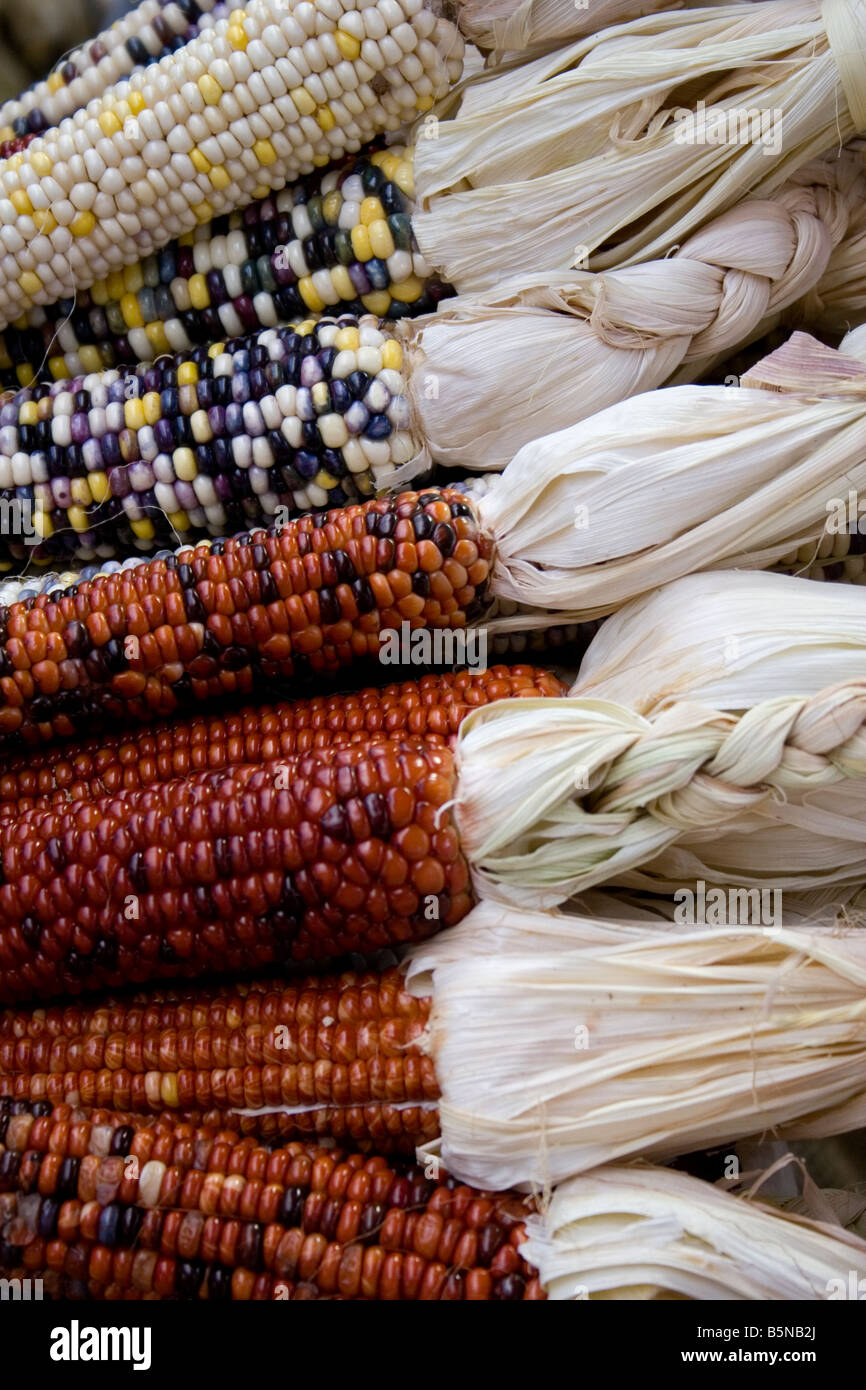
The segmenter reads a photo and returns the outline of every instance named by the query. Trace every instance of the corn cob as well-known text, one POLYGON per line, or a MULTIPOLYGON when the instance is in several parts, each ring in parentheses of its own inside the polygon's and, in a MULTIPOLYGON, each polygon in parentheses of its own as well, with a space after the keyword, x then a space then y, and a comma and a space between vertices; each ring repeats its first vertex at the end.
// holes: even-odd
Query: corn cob
POLYGON ((133 570, 97 577, 53 600, 49 594, 0 611, 0 730, 33 743, 111 718, 147 722, 186 703, 251 689, 256 679, 331 672, 361 656, 379 652, 382 632, 397 633, 402 623, 447 629, 463 628, 482 608, 490 565, 490 543, 462 495, 444 490, 375 501, 295 520, 284 527, 182 551, 167 561, 148 561, 133 570))
POLYGON ((249 985, 151 993, 130 1002, 122 998, 88 1007, 64 1006, 33 1012, 8 1010, 0 1015, 0 1094, 19 1100, 93 1106, 142 1115, 170 1110, 232 1127, 248 1123, 258 1135, 327 1136, 342 1142, 372 1141, 411 1148, 438 1135, 437 1101, 439 1093, 432 1061, 418 1045, 428 1021, 429 1003, 405 992, 402 971, 391 970, 315 977, 288 984, 275 981, 249 985))
POLYGON ((212 24, 228 7, 213 0, 145 0, 92 41, 65 54, 59 65, 44 81, 36 83, 15 99, 0 104, 0 141, 42 133, 104 93, 106 89, 125 75, 171 52, 212 24))
POLYGON ((2 167, 5 196, 0 202, 0 226, 6 251, 0 262, 0 315, 5 325, 36 304, 51 304, 150 254, 172 239, 351 151, 432 105, 461 74, 463 44, 454 25, 423 8, 422 0, 385 0, 345 14, 335 0, 301 1, 288 9, 284 0, 251 0, 251 4, 151 67, 139 71, 69 118, 69 129, 50 129, 2 167))
POLYGON ((488 1194, 445 1180, 430 1179, 417 1167, 294 1142, 270 1151, 230 1132, 158 1121, 143 1123, 125 1116, 0 1102, 0 1267, 51 1271, 72 1281, 73 1296, 124 1297, 126 1292, 185 1298, 248 1299, 339 1297, 345 1299, 543 1299, 535 1272, 519 1255, 532 1202, 515 1194, 488 1194))
POLYGON ((209 532, 217 537, 278 515, 359 500, 394 483, 404 483, 427 467, 427 457, 412 430, 400 344, 370 319, 347 316, 198 348, 124 374, 114 371, 24 390, 0 408, 0 484, 5 524, 0 563, 64 555, 86 560, 138 547, 147 550, 209 532))
POLYGON ((424 675, 420 680, 292 703, 250 707, 230 714, 192 717, 128 734, 100 735, 61 750, 33 751, 7 759, 0 777, 0 817, 6 819, 31 809, 66 805, 71 800, 95 799, 201 773, 218 771, 240 764, 271 764, 319 749, 367 742, 375 736, 388 740, 404 736, 424 738, 431 746, 453 746, 459 725, 469 710, 497 699, 564 695, 567 689, 553 674, 527 666, 497 666, 480 671, 424 675))
POLYGON ((325 960, 423 938, 465 916, 470 906, 469 875, 447 805, 454 790, 453 754, 415 739, 397 744, 373 738, 367 743, 318 752, 285 761, 276 768, 239 766, 97 800, 26 812, 6 826, 0 906, 0 1003, 160 978, 197 976, 209 970, 250 971, 278 961, 299 963, 325 960))
POLYGON ((300 319, 335 309, 392 318, 429 313, 450 291, 427 267, 416 248, 411 226, 412 165, 403 146, 360 156, 200 226, 155 254, 97 281, 89 290, 50 306, 36 308, 0 336, 0 382, 18 387, 44 377, 43 363, 54 380, 154 359, 158 355, 300 319))

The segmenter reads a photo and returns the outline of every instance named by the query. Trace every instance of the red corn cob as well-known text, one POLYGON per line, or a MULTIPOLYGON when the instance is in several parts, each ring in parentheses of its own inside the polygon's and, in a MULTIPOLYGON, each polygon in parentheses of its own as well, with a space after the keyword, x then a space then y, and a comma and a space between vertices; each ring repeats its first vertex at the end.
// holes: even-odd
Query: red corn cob
POLYGON ((461 919, 471 907, 469 873, 448 808, 456 786, 452 752, 416 741, 393 743, 376 741, 304 755, 273 768, 240 766, 98 800, 25 813, 6 826, 0 851, 0 1002, 6 1003, 162 977, 190 976, 213 970, 238 973, 278 961, 318 961, 350 952, 366 953, 426 936, 461 919))
POLYGON ((259 1135, 318 1135, 355 1143, 367 1141, 410 1149, 438 1134, 438 1090, 433 1063, 419 1044, 429 1017, 429 1001, 405 992, 401 970, 312 977, 294 982, 265 981, 228 986, 154 991, 140 996, 39 1010, 7 1010, 0 1014, 0 1093, 16 1100, 62 1102, 141 1114, 181 1111, 189 1119, 253 1129, 259 1135))
POLYGON ((207 771, 216 771, 237 764, 266 764, 321 748, 364 742, 373 734, 388 738, 409 734, 437 745, 451 745, 464 715, 472 708, 503 698, 565 695, 566 687, 552 674, 528 665, 424 676, 421 680, 272 706, 249 707, 226 715, 197 716, 127 733, 95 737, 63 749, 37 750, 10 757, 0 775, 0 819, 7 819, 26 810, 67 804, 70 800, 112 795, 207 771))
POLYGON ((55 598, 47 594, 0 609, 0 740, 13 737, 30 745, 112 721, 150 722, 183 706, 229 694, 250 692, 260 678, 273 680, 331 673, 359 657, 378 654, 382 630, 399 631, 404 620, 414 627, 461 628, 483 609, 493 542, 482 532, 472 505, 457 491, 432 489, 299 518, 280 529, 179 551, 172 560, 152 560, 133 569, 96 577, 55 598))
POLYGON ((45 1270, 68 1297, 120 1298, 148 1296, 245 1300, 328 1298, 360 1300, 525 1300, 545 1297, 535 1272, 518 1254, 532 1200, 513 1194, 490 1194, 425 1174, 415 1166, 391 1167, 385 1160, 292 1142, 271 1151, 231 1132, 107 1114, 0 1102, 0 1266, 35 1276, 45 1270))

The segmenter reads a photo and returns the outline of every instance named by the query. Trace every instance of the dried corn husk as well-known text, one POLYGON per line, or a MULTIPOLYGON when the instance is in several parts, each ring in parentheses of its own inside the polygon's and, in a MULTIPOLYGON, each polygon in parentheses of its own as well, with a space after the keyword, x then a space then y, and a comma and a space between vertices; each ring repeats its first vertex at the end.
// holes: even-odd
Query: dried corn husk
POLYGON ((549 1297, 556 1300, 592 1298, 650 1298, 666 1294, 701 1300, 810 1300, 858 1298, 858 1280, 866 1274, 866 1241, 837 1227, 778 1211, 758 1201, 733 1196, 704 1181, 666 1168, 612 1165, 559 1186, 545 1212, 529 1219, 522 1255, 538 1268, 549 1297))
POLYGON ((750 192, 766 198, 804 164, 866 129, 864 70, 866 14, 856 0, 795 0, 782 6, 767 2, 654 15, 608 30, 480 84, 456 118, 426 127, 416 146, 416 187, 420 203, 413 223, 424 256, 464 292, 475 292, 512 275, 573 266, 585 256, 594 270, 665 256, 683 238, 750 192))
POLYGON ((413 370, 413 392, 422 432, 436 461, 478 469, 502 468, 524 443, 572 424, 618 401, 661 385, 677 372, 677 380, 694 380, 705 361, 761 334, 766 319, 801 297, 806 287, 817 282, 834 246, 845 233, 850 214, 866 201, 866 170, 853 152, 840 159, 814 161, 768 200, 746 200, 709 223, 670 257, 600 274, 583 271, 519 277, 483 294, 444 301, 436 315, 404 322, 400 332, 408 341, 413 370), (508 409, 503 411, 503 382, 507 382, 508 409))
POLYGON ((459 25, 464 35, 482 49, 503 53, 527 50, 614 25, 661 8, 677 8, 664 0, 593 0, 592 4, 585 0, 524 0, 515 6, 514 0, 460 0, 459 25))
POLYGON ((846 1127, 847 1112, 837 1121, 839 1107, 866 1106, 866 932, 810 923, 808 928, 760 924, 770 904, 739 894, 730 907, 759 925, 711 926, 616 920, 614 899, 604 917, 586 918, 481 904, 462 924, 412 952, 408 973, 413 991, 434 998, 427 1040, 439 1080, 441 1137, 432 1148, 458 1178, 485 1186, 548 1186, 592 1167, 633 1155, 665 1158, 771 1131, 793 1134, 818 1122, 828 1134, 846 1127))
POLYGON ((722 386, 681 386, 634 396, 568 428, 524 445, 479 500, 480 514, 497 539, 494 589, 503 598, 552 610, 561 609, 572 622, 601 617, 652 588, 709 567, 768 568, 809 543, 819 547, 831 514, 830 503, 859 488, 866 496, 866 366, 798 333, 733 390, 722 386))

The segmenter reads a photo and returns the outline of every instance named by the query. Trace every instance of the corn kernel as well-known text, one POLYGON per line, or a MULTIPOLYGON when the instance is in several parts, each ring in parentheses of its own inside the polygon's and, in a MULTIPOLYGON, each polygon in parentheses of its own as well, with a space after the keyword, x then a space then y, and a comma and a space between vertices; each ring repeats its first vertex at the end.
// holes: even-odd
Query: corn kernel
POLYGON ((125 292, 125 287, 122 273, 118 271, 112 271, 106 279, 106 284, 110 301, 119 301, 125 292))
POLYGON ((222 342, 217 342, 211 344, 208 348, 207 353, 208 357, 215 358, 220 355, 221 355, 224 350, 225 344, 222 342))
POLYGON ((38 407, 35 401, 23 402, 19 407, 19 414, 18 423, 21 425, 36 425, 38 422, 38 407))
POLYGON ((180 481, 191 482, 199 475, 192 449, 184 446, 176 449, 172 455, 172 462, 176 476, 180 481))
POLYGON ((322 213, 325 220, 330 226, 336 226, 338 222, 343 200, 340 191, 335 189, 323 197, 322 206, 322 213))
POLYGON ((84 508, 78 505, 72 505, 67 510, 66 515, 69 523, 75 531, 80 533, 88 530, 88 519, 87 514, 84 508))
POLYGON ((48 176, 51 172, 53 167, 53 163, 50 157, 42 151, 36 151, 29 154, 29 162, 34 172, 41 177, 48 176))
POLYGON ((342 56, 349 61, 355 61, 361 54, 361 43, 356 37, 338 27, 335 32, 335 38, 337 46, 342 56))
POLYGON ((122 274, 125 291, 133 293, 137 293, 144 287, 144 277, 143 268, 140 262, 136 262, 123 269, 122 274))
POLYGON ((156 320, 145 325, 145 331, 149 342, 156 356, 166 353, 171 353, 172 347, 166 334, 164 325, 161 320, 156 320))
POLYGON ((32 271, 24 271, 19 278, 19 285, 24 294, 30 297, 34 297, 42 291, 43 287, 42 281, 36 273, 32 271))
POLYGON ((104 370, 104 364, 101 359, 98 347, 94 345, 83 345, 78 348, 78 356, 82 367, 85 373, 98 372, 104 370))
POLYGON ((134 520, 130 522, 130 526, 133 533, 138 539, 149 540, 153 540, 155 533, 153 524, 149 519, 145 518, 141 520, 134 520))
POLYGON ((29 197, 24 189, 17 189, 10 193, 10 200, 17 213, 21 215, 30 216, 33 212, 33 208, 29 197))
POLYGON ((107 304, 109 299, 107 284, 105 280, 97 280, 91 287, 89 293, 93 303, 100 306, 107 304))
POLYGON ((360 346, 360 337, 359 330, 354 327, 348 327, 339 330, 334 341, 334 346, 339 350, 357 350, 360 346))
POLYGON ((230 25, 227 31, 227 38, 232 47, 241 51, 245 50, 248 44, 248 38, 243 28, 239 25, 230 25))
POLYGON ((145 425, 145 416, 142 401, 139 397, 134 397, 125 401, 124 406, 124 419, 126 428, 137 431, 145 425))
POLYGON ((391 292, 394 298, 404 303, 413 303, 424 293, 424 283, 419 277, 412 275, 399 284, 393 284, 391 292))
POLYGON ((382 218, 370 222, 368 229, 371 247, 375 257, 386 260, 394 253, 395 247, 391 231, 386 220, 382 218))
POLYGON ((385 316, 390 308, 391 300, 391 296, 388 291, 374 291, 361 297, 361 301, 367 310, 371 313, 381 317, 385 316))
POLYGON ((253 197, 256 199, 260 199, 266 197, 272 191, 267 184, 259 183, 253 188, 253 197))
POLYGON ((270 140, 266 139, 258 139, 253 146, 253 152, 260 164, 267 166, 274 164, 277 160, 277 154, 270 140))
POLYGON ((143 95, 138 91, 129 91, 126 98, 130 111, 132 115, 137 115, 145 109, 146 104, 143 95))
POLYGON ((206 73, 198 78, 197 84, 200 92, 206 104, 211 105, 217 104, 220 100, 223 94, 221 86, 211 74, 206 73))
POLYGON ((212 167, 210 162, 199 148, 194 148, 190 153, 190 159, 197 171, 201 173, 208 173, 212 167))
POLYGON ((188 531, 191 527, 191 523, 188 515, 185 510, 181 509, 172 513, 167 513, 167 519, 175 531, 180 532, 188 531))
POLYGON ((177 374, 178 386, 187 385, 193 385, 197 383, 199 379, 198 369, 196 363, 192 361, 184 361, 178 365, 177 374))
POLYGON ((194 206, 192 210, 200 223, 204 223, 213 220, 214 214, 211 204, 205 200, 194 206))
POLYGON ((47 86, 50 93, 54 94, 64 86, 65 82, 60 71, 55 71, 47 78, 47 86))
POLYGON ((322 313, 325 308, 325 304, 315 287, 311 277, 305 276, 298 280, 297 288, 307 308, 316 313, 322 313))
POLYGON ((392 181, 401 161, 398 156, 388 151, 383 151, 384 158, 382 160, 380 166, 385 177, 388 181, 392 181))
POLYGON ((228 187, 231 181, 229 174, 223 166, 217 166, 210 170, 209 177, 212 184, 217 190, 223 190, 228 187))
POLYGON ((35 510, 32 520, 33 527, 37 535, 43 540, 48 539, 54 534, 54 524, 49 512, 43 508, 40 507, 35 510))
POLYGON ((35 228, 38 234, 48 236, 57 228, 57 223, 55 218, 50 209, 36 209, 33 214, 33 220, 35 228))
POLYGON ((128 328, 139 328, 144 326, 144 322, 136 295, 130 291, 121 295, 119 307, 125 323, 128 328))
POLYGON ((400 160, 392 180, 407 197, 414 197, 414 172, 411 160, 400 160))
POLYGON ((200 310, 209 306, 210 298, 204 273, 195 273, 188 280, 188 290, 192 307, 200 310))
POLYGON ((87 210, 79 212, 77 216, 73 219, 70 225, 70 230, 74 236, 79 237, 90 235, 96 226, 96 219, 91 211, 87 210))
POLYGON ((70 494, 73 502, 82 507, 87 507, 91 505, 93 500, 88 479, 85 477, 70 479, 70 494))
POLYGON ((333 130, 336 125, 336 120, 329 106, 322 106, 316 112, 316 120, 321 129, 326 132, 333 130))
POLYGON ((337 265, 330 269, 331 280, 334 290, 340 300, 350 302, 354 300, 357 292, 351 280, 347 267, 342 265, 337 265))
POLYGON ((328 154, 315 155, 312 161, 315 168, 325 168, 331 161, 331 156, 328 154))
POLYGON ((316 103, 308 91, 302 87, 291 90, 290 95, 294 104, 300 115, 312 115, 316 108, 316 103))
POLYGON ((416 109, 420 112, 425 112, 430 110, 435 104, 435 99, 431 94, 417 97, 415 104, 416 109))
POLYGON ((108 500, 111 494, 111 490, 108 478, 104 471, 98 470, 88 475, 88 479, 93 500, 97 504, 101 504, 108 500))
POLYGON ((16 376, 21 386, 30 386, 36 379, 36 373, 31 363, 21 364, 16 368, 16 376))
POLYGON ((160 396, 157 391, 150 391, 145 393, 141 399, 142 406, 144 413, 145 424, 153 426, 160 418, 161 414, 161 407, 160 396))
POLYGON ((69 375, 67 370, 64 356, 51 356, 48 361, 48 365, 52 375, 55 380, 59 380, 63 379, 69 375))
POLYGON ((350 235, 353 252, 357 260, 362 262, 370 260, 372 256, 372 251, 368 229, 365 225, 358 223, 352 229, 350 235))
POLYGON ((122 127, 120 122, 114 112, 105 109, 98 117, 98 122, 101 130, 106 137, 110 137, 120 132, 122 127))
POLYGON ((387 369, 398 371, 402 370, 403 360, 403 351, 399 342, 394 339, 387 339, 381 348, 383 369, 387 369))

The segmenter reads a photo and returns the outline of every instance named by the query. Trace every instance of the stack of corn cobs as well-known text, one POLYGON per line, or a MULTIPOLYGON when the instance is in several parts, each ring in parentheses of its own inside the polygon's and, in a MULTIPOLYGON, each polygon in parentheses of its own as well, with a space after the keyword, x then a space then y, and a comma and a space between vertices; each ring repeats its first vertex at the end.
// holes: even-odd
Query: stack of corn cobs
POLYGON ((866 1125, 866 853, 866 501, 866 249, 866 29, 854 0, 768 0, 674 10, 622 0, 461 0, 449 18, 423 0, 251 0, 246 10, 194 0, 147 0, 0 114, 0 1009, 0 1273, 33 1277, 56 1299, 826 1299, 840 1270, 866 1275, 866 1244, 822 1201, 783 1202, 801 1144, 866 1125), (732 1178, 722 1159, 770 1136, 773 1172, 732 1178), (674 1160, 705 1150, 700 1176, 674 1160))

